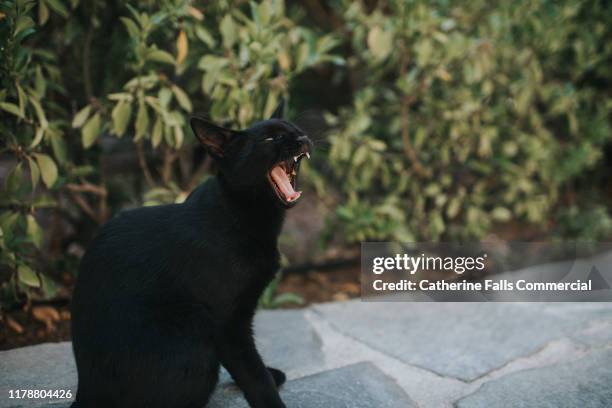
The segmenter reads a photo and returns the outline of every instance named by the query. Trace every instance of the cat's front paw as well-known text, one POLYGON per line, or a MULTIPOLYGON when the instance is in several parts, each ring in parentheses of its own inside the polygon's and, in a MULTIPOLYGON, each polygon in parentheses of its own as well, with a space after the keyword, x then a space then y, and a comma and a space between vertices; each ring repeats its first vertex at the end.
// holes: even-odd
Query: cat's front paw
POLYGON ((272 376, 277 387, 279 387, 283 384, 284 384, 286 380, 286 376, 285 373, 278 369, 270 367, 266 367, 272 376))

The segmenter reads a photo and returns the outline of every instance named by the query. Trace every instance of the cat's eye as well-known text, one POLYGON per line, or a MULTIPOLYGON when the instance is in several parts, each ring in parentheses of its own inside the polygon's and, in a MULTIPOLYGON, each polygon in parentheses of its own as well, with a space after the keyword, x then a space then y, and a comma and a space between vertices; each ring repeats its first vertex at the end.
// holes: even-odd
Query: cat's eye
POLYGON ((271 137, 266 138, 262 141, 269 142, 274 141, 282 139, 285 135, 283 134, 278 134, 271 137))

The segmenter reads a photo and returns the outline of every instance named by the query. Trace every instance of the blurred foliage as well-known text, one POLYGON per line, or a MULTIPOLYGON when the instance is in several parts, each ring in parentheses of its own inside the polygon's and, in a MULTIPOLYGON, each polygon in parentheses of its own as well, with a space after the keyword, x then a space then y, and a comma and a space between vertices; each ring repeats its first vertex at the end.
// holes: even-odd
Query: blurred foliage
MULTIPOLYGON (((517 2, 496 5, 480 0, 459 3, 443 1, 329 2, 292 2, 291 10, 280 0, 262 2, 169 0, 157 1, 0 0, 0 159, 9 166, 0 198, 0 297, 2 305, 53 296, 70 282, 79 256, 99 225, 121 208, 183 201, 192 189, 209 175, 210 162, 192 137, 187 118, 193 112, 204 112, 223 125, 241 127, 270 114, 281 95, 299 105, 301 96, 288 92, 292 89, 306 90, 333 112, 325 114, 330 127, 327 155, 322 148, 303 178, 333 210, 328 230, 345 242, 368 240, 455 240, 483 237, 498 223, 517 222, 548 227, 565 237, 601 239, 610 235, 612 222, 602 187, 597 184, 603 170, 602 148, 610 142, 612 31, 612 10, 601 1, 517 2)), ((276 298, 274 285, 261 299, 264 307, 297 299, 276 298)))
MULTIPOLYGON (((612 9, 600 1, 539 1, 499 2, 494 6, 485 0, 465 2, 388 1, 368 10, 362 2, 342 1, 337 4, 337 14, 342 16, 351 52, 347 59, 348 74, 355 87, 354 103, 328 119, 335 129, 331 136, 330 164, 341 192, 333 229, 351 241, 397 239, 403 241, 477 238, 485 235, 496 222, 517 221, 546 226, 565 199, 562 192, 572 181, 601 164, 603 147, 610 142, 612 62, 612 9)), ((598 228, 610 232, 610 213, 604 209, 596 213, 600 221, 598 228)))
POLYGON ((281 253, 281 268, 274 278, 264 290, 259 300, 259 307, 266 309, 273 309, 288 305, 303 305, 305 302, 303 298, 297 294, 289 292, 277 293, 279 285, 282 279, 283 273, 283 269, 288 266, 288 259, 281 253))
POLYGON ((266 309, 272 309, 291 304, 296 305, 300 305, 304 304, 304 299, 300 296, 294 293, 288 292, 277 294, 278 286, 282 278, 282 274, 280 271, 268 286, 264 290, 259 300, 259 307, 266 309))

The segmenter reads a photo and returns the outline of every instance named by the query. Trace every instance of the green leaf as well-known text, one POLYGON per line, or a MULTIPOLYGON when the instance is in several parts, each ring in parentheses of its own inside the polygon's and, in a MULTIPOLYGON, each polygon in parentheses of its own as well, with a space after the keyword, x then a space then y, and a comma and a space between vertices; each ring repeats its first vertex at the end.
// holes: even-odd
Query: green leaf
POLYGON ((171 126, 167 124, 164 124, 164 127, 163 138, 165 141, 169 146, 173 146, 174 144, 174 134, 171 126))
POLYGON ((508 221, 512 218, 512 214, 511 211, 506 208, 502 207, 498 207, 494 208, 491 214, 493 218, 497 221, 504 222, 508 221))
POLYGON ((100 113, 98 112, 85 123, 81 130, 82 138, 82 143, 85 149, 91 147, 95 142, 99 136, 101 130, 100 125, 100 113))
POLYGON ((47 121, 45 113, 36 97, 32 94, 30 98, 30 102, 34 107, 39 121, 40 127, 45 131, 48 127, 48 121, 47 121))
POLYGON ((35 91, 39 98, 41 98, 45 96, 47 85, 45 79, 42 73, 42 69, 40 65, 37 65, 35 71, 35 91))
POLYGON ((19 110, 22 118, 25 116, 25 109, 27 101, 27 96, 24 91, 20 84, 16 82, 16 87, 18 92, 19 106, 19 110))
POLYGON ((72 127, 75 128, 80 128, 85 122, 89 116, 91 111, 91 105, 87 105, 78 112, 74 117, 72 123, 72 127))
POLYGON ((159 103, 160 107, 164 110, 167 110, 168 105, 172 97, 172 93, 168 88, 164 87, 163 87, 159 90, 158 95, 159 103))
POLYGON ((173 146, 177 149, 180 149, 182 145, 184 138, 184 134, 182 126, 178 125, 174 127, 175 145, 173 146))
POLYGON ((294 293, 282 293, 275 297, 273 303, 278 306, 288 303, 292 303, 300 305, 304 304, 304 299, 300 296, 294 293))
POLYGON ((30 174, 32 186, 32 190, 35 190, 36 187, 40 178, 40 170, 36 162, 31 157, 27 157, 30 170, 30 174))
POLYGON ((144 100, 148 106, 149 105, 155 112, 162 113, 162 108, 159 99, 156 97, 150 96, 146 96, 145 95, 144 100))
POLYGON ((152 49, 154 50, 150 50, 147 54, 147 60, 163 63, 173 65, 175 65, 175 60, 173 56, 169 53, 165 51, 157 49, 152 49))
POLYGON ((172 89, 172 90, 179 104, 182 108, 188 112, 192 112, 192 104, 187 94, 179 87, 173 84, 172 89))
POLYGON ((135 141, 141 139, 146 133, 149 122, 149 118, 145 103, 141 102, 139 106, 135 126, 135 141))
POLYGON ((5 238, 10 234, 12 235, 12 231, 15 225, 17 224, 21 217, 21 213, 14 211, 3 211, 0 215, 0 227, 2 227, 5 238))
POLYGON ((369 154, 368 148, 364 145, 362 145, 358 147, 354 153, 352 161, 353 162, 353 166, 358 167, 362 165, 367 159, 369 154))
POLYGON ((158 147, 161 142, 162 137, 163 133, 163 125, 160 116, 157 116, 155 123, 153 128, 151 141, 152 145, 154 148, 158 147))
POLYGON ((35 26, 35 24, 31 17, 25 15, 21 15, 17 20, 15 24, 15 28, 14 29, 15 35, 17 35, 22 31, 35 26))
POLYGON ((40 277, 42 281, 42 288, 44 292, 44 295, 46 299, 51 299, 57 296, 58 289, 58 285, 52 280, 47 276, 41 273, 40 277))
POLYGON ((43 240, 43 234, 42 230, 35 219, 31 214, 27 214, 26 221, 27 226, 26 231, 28 236, 35 246, 39 249, 41 248, 43 240))
POLYGON ((307 43, 302 43, 298 48, 296 59, 296 67, 299 71, 300 70, 304 69, 307 65, 309 57, 309 51, 310 53, 309 47, 307 43))
POLYGON ((22 162, 19 162, 10 172, 7 177, 5 181, 5 188, 9 193, 17 191, 21 185, 22 180, 23 176, 23 167, 22 162))
POLYGON ((131 5, 128 3, 126 3, 126 6, 130 12, 133 16, 135 20, 137 20, 140 25, 140 15, 136 9, 131 5))
POLYGON ((35 134, 35 136, 31 144, 30 143, 30 148, 33 148, 39 145, 43 138, 45 132, 43 128, 37 127, 35 134))
POLYGON ((222 20, 220 26, 220 30, 222 35, 224 47, 229 48, 236 42, 237 38, 237 27, 232 18, 228 13, 222 20))
POLYGON ((50 8, 60 15, 65 18, 68 17, 68 11, 64 4, 59 0, 45 0, 48 4, 50 8))
MULTIPOLYGON (((258 10, 259 18, 262 25, 265 26, 269 23, 272 12, 270 9, 271 8, 271 4, 267 2, 261 2, 259 5, 258 10)), ((256 3, 252 3, 250 4, 254 4, 256 3)))
POLYGON ((41 171, 41 176, 45 184, 49 189, 53 186, 57 179, 58 174, 58 170, 56 165, 54 161, 47 154, 33 153, 36 160, 41 171))
POLYGON ((155 13, 150 17, 150 23, 152 27, 153 27, 157 26, 161 24, 168 18, 168 14, 164 11, 159 11, 155 13))
POLYGON ((220 57, 213 55, 205 55, 199 60, 198 64, 198 68, 208 71, 216 71, 221 69, 229 64, 229 60, 226 58, 220 57))
POLYGON ((6 102, 0 102, 0 109, 4 110, 18 117, 22 118, 24 117, 20 110, 18 106, 12 103, 6 102))
POLYGON ((131 102, 121 101, 116 104, 116 105, 112 111, 113 128, 113 132, 119 137, 123 136, 128 125, 132 110, 131 102))
POLYGON ((33 208, 49 208, 56 207, 57 203, 55 199, 48 195, 39 195, 33 200, 32 204, 31 204, 33 208))
POLYGON ((447 207, 446 212, 447 217, 451 219, 455 218, 461 209, 461 203, 459 199, 458 198, 454 198, 452 199, 451 199, 447 207))
POLYGON ((55 132, 50 132, 50 137, 49 137, 54 156, 58 161, 58 162, 63 164, 67 162, 68 158, 67 157, 67 151, 66 144, 63 138, 61 133, 55 132))
MULTIPOLYGON (((22 31, 17 35, 15 36, 14 41, 15 44, 19 44, 27 37, 35 33, 36 32, 35 28, 31 27, 22 31)), ((22 54, 26 54, 24 51, 22 54)))
POLYGON ((251 1, 250 4, 252 19, 255 23, 257 27, 261 29, 262 23, 260 16, 259 10, 257 6, 258 5, 251 1))
POLYGON ((71 175, 75 176, 76 177, 82 177, 90 175, 94 173, 95 173, 95 166, 85 165, 83 166, 78 166, 71 169, 71 175))
MULTIPOLYGON (((122 92, 120 93, 116 93, 108 94, 107 97, 109 100, 118 101, 122 101, 122 100, 130 102, 134 99, 132 94, 126 92, 122 92)), ((137 82, 137 78, 136 81, 134 82, 137 82)))
POLYGON ((215 47, 215 41, 211 34, 204 28, 200 25, 196 25, 195 29, 195 33, 197 37, 207 45, 211 49, 215 47))
POLYGON ((18 268, 18 273, 19 281, 28 286, 35 287, 40 287, 40 281, 37 274, 27 265, 20 265, 18 268))
POLYGON ((334 37, 330 35, 326 35, 318 39, 316 46, 317 51, 321 54, 325 54, 326 53, 335 47, 339 43, 339 39, 334 37))
POLYGON ((367 39, 367 43, 370 50, 376 59, 384 59, 390 54, 392 47, 393 33, 389 31, 383 31, 379 26, 375 26, 369 31, 367 39))
POLYGON ((40 25, 44 25, 48 19, 49 17, 49 10, 45 2, 46 1, 41 0, 39 1, 38 12, 38 17, 39 23, 40 25))
POLYGON ((135 22, 131 19, 127 17, 120 17, 121 22, 122 21, 126 28, 128 32, 128 34, 131 38, 136 39, 140 36, 140 30, 135 22))

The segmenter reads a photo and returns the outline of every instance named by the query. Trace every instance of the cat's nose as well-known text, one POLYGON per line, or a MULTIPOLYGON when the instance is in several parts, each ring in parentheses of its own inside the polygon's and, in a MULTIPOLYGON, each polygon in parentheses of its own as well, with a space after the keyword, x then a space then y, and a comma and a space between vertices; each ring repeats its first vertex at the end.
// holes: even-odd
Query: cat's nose
POLYGON ((300 145, 301 146, 306 146, 305 150, 309 152, 312 152, 313 146, 313 144, 309 137, 305 135, 301 135, 296 138, 296 140, 300 145))

